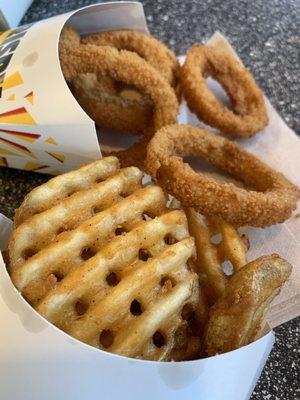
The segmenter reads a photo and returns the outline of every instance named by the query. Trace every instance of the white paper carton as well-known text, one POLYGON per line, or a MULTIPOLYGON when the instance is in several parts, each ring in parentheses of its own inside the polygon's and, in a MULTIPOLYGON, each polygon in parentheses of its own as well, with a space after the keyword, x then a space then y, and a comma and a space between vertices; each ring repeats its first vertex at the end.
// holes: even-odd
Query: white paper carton
MULTIPOLYGON (((145 361, 126 358, 102 351, 80 342, 56 328, 37 313, 21 296, 11 282, 0 253, 0 391, 1 399, 22 400, 82 400, 115 399, 134 400, 197 399, 201 400, 248 399, 265 363, 274 342, 274 336, 271 332, 255 342, 238 350, 222 355, 201 360, 175 363, 145 361)), ((0 243, 5 246, 11 223, 6 217, 0 216, 0 243)))
MULTIPOLYGON (((274 334, 269 332, 255 342, 238 350, 206 359, 176 363, 154 362, 130 359, 107 353, 80 342, 56 328, 33 310, 20 295, 12 284, 0 253, 0 398, 16 400, 120 399, 125 400, 222 399, 241 400, 249 398, 274 343, 274 334)), ((2 85, 2 99, 6 99, 0 107, 0 155, 3 165, 52 173, 61 172, 101 156, 94 124, 77 104, 64 81, 58 61, 57 50, 59 34, 66 20, 83 33, 116 28, 132 28, 147 31, 142 6, 138 3, 118 3, 97 5, 35 24, 23 36, 9 63, 2 85), (25 109, 14 114, 9 111, 25 109)), ((264 131, 248 141, 240 140, 241 144, 269 164, 285 173, 290 179, 299 184, 299 142, 266 100, 271 123, 264 131), (289 153, 291 163, 285 163, 280 158, 282 152, 289 153)), ((299 225, 293 219, 283 224, 263 230, 252 228, 247 230, 251 245, 250 260, 276 250, 295 266, 299 265, 299 225)), ((287 317, 279 308, 283 302, 279 300, 270 319, 272 327, 299 314, 299 303, 295 300, 299 293, 299 275, 294 273, 288 287, 283 293, 287 303, 295 306, 287 317)), ((0 250, 5 250, 12 222, 0 215, 0 250)), ((180 114, 180 122, 200 125, 183 103, 180 114)), ((216 35, 211 43, 216 45, 229 46, 222 36, 216 35)))

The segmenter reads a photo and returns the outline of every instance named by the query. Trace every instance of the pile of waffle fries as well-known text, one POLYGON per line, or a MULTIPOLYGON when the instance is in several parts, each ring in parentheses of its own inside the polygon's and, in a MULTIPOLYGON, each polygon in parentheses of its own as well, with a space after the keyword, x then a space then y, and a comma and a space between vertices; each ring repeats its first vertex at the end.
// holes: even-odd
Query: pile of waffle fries
POLYGON ((97 348, 125 356, 150 360, 189 360, 232 350, 251 342, 260 334, 268 307, 290 274, 291 266, 277 255, 264 256, 247 264, 247 239, 241 236, 235 228, 220 218, 207 218, 190 209, 181 209, 175 198, 168 207, 168 198, 161 188, 155 185, 142 186, 143 173, 136 167, 120 168, 117 157, 107 157, 69 173, 56 177, 29 193, 16 213, 14 228, 9 245, 9 271, 15 285, 29 303, 45 318, 70 335, 97 348))

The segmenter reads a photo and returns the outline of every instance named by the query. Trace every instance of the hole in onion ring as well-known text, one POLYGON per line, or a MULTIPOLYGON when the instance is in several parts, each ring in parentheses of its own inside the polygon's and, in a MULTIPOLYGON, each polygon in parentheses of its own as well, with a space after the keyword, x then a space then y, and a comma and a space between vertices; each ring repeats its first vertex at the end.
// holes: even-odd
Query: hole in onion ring
POLYGON ((242 187, 248 189, 252 189, 244 184, 244 183, 235 179, 231 176, 225 172, 219 169, 213 165, 207 160, 199 157, 183 156, 183 161, 189 165, 195 172, 200 172, 204 173, 209 177, 213 179, 218 182, 230 182, 234 184, 239 187, 242 187))
POLYGON ((110 151, 117 151, 122 150, 127 148, 138 141, 139 140, 139 136, 134 136, 134 135, 122 132, 112 131, 114 130, 103 129, 102 131, 101 127, 97 132, 98 132, 98 139, 100 143, 101 147, 101 150, 110 151), (117 147, 116 145, 117 142, 117 147))
POLYGON ((220 83, 216 80, 210 77, 209 76, 206 80, 207 85, 210 90, 222 105, 228 108, 233 111, 232 101, 220 83))

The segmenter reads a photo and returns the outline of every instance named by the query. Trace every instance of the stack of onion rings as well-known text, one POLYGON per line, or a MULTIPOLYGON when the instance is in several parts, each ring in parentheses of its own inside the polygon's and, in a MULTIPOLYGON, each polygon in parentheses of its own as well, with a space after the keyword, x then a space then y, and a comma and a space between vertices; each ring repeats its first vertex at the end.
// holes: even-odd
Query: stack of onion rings
POLYGON ((280 173, 275 171, 235 143, 223 137, 214 135, 203 129, 185 125, 175 125, 163 127, 157 132, 149 143, 147 151, 146 169, 157 183, 174 196, 186 207, 192 207, 204 215, 213 216, 219 216, 236 226, 248 225, 262 227, 282 222, 288 218, 296 207, 296 203, 299 198, 299 190, 280 173), (188 164, 184 163, 180 156, 186 154, 204 158, 222 170, 228 173, 236 179, 241 180, 254 190, 247 190, 230 183, 220 183, 202 173, 196 173, 188 164))
POLYGON ((233 57, 217 49, 208 46, 200 45, 194 45, 187 53, 186 59, 182 69, 181 81, 183 93, 189 107, 197 116, 201 120, 210 125, 219 129, 222 133, 245 137, 250 137, 265 127, 268 123, 268 118, 264 102, 263 94, 248 71, 233 57), (233 111, 222 105, 208 88, 205 79, 210 76, 218 81, 228 94, 232 102, 233 111))
POLYGON ((115 89, 114 85, 110 86, 111 79, 105 79, 105 77, 98 77, 94 74, 80 74, 75 79, 70 82, 70 87, 72 92, 80 105, 95 122, 98 126, 117 131, 125 132, 138 135, 143 134, 152 126, 153 116, 153 103, 145 95, 138 99, 130 99, 120 95, 115 89))
POLYGON ((160 72, 163 77, 167 80, 172 87, 176 90, 180 73, 180 66, 176 56, 167 46, 153 37, 147 34, 133 30, 116 30, 112 31, 106 31, 87 36, 81 40, 82 42, 88 44, 93 44, 99 46, 111 46, 116 48, 119 50, 125 50, 133 52, 137 54, 144 59, 158 71, 160 72))
MULTIPOLYGON (((107 75, 80 74, 69 81, 69 85, 74 95, 82 107, 87 113, 99 126, 110 129, 139 135, 152 130, 153 131, 153 121, 154 105, 149 96, 138 93, 134 84, 127 89, 122 82, 118 82, 107 75)), ((179 76, 180 66, 174 53, 170 50, 162 43, 158 41, 151 36, 137 31, 129 30, 120 30, 99 33, 85 37, 81 42, 100 46, 107 45, 120 49, 129 49, 143 58, 151 65, 174 87, 179 98, 179 76)), ((80 43, 80 36, 70 27, 65 27, 61 33, 60 47, 69 48, 77 47, 80 43)))
POLYGON ((130 85, 134 85, 139 91, 150 98, 154 105, 153 118, 153 130, 146 135, 137 143, 125 150, 111 153, 118 156, 123 166, 134 165, 143 166, 146 155, 146 146, 152 135, 155 131, 166 125, 171 124, 176 122, 179 105, 174 91, 162 75, 148 63, 136 54, 124 50, 120 51, 114 48, 107 46, 81 45, 72 49, 66 46, 60 46, 60 57, 62 70, 66 80, 71 81, 80 74, 93 73, 100 76, 107 76, 114 80, 130 85))

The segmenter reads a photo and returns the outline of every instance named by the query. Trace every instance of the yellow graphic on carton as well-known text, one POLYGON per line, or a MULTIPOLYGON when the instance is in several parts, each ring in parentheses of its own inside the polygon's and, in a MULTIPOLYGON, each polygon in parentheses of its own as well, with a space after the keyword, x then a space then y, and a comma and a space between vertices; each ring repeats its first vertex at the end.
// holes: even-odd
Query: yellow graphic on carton
POLYGON ((45 165, 40 164, 32 162, 27 162, 24 167, 25 170, 30 171, 34 171, 44 168, 48 167, 45 165))
POLYGON ((41 135, 32 133, 18 131, 3 129, 2 130, 0 125, 0 137, 2 132, 14 138, 20 139, 28 142, 31 143, 35 142, 41 135))
POLYGON ((8 150, 1 148, 0 149, 0 153, 1 155, 10 156, 17 157, 15 156, 19 157, 19 155, 12 152, 8 150))
POLYGON ((7 101, 14 101, 15 99, 15 94, 10 95, 7 99, 7 101))
POLYGON ((34 98, 33 97, 33 91, 30 92, 26 95, 23 97, 26 99, 33 105, 34 98))
POLYGON ((45 152, 54 158, 62 163, 64 162, 65 158, 66 157, 57 153, 51 152, 45 152))
POLYGON ((0 137, 0 142, 1 142, 12 148, 15 152, 16 150, 18 151, 28 156, 28 155, 34 158, 36 158, 36 157, 27 147, 11 141, 7 139, 3 138, 0 137))
POLYGON ((5 77, 4 81, 0 84, 0 88, 1 86, 3 90, 6 90, 24 83, 20 73, 17 71, 10 75, 6 77, 5 77))
POLYGON ((51 136, 50 136, 44 141, 50 144, 56 145, 58 144, 56 140, 51 136))
POLYGON ((28 125, 35 125, 36 123, 32 116, 30 115, 24 107, 23 107, 16 109, 6 112, 0 114, 0 123, 25 124, 28 125))

